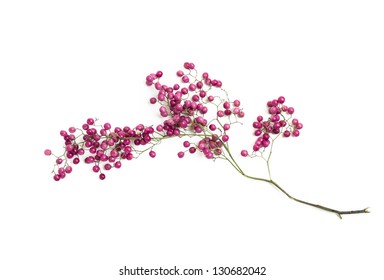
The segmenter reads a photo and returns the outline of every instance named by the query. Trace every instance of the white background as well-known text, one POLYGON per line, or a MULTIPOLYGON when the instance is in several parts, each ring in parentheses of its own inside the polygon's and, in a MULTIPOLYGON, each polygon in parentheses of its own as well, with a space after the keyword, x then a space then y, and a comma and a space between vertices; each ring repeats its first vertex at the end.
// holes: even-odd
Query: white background
MULTIPOLYGON (((208 274, 202 277, 135 277, 119 276, 117 271, 124 266, 201 268, 212 271, 213 266, 266 266, 268 275, 264 279, 383 279, 382 261, 383 257, 383 132, 382 107, 384 63, 383 20, 384 9, 381 1, 192 1, 1 1, 0 8, 1 178, 0 199, 0 279, 212 279, 208 274), (53 161, 42 153, 48 147, 59 154, 62 144, 59 130, 79 126, 89 117, 97 117, 114 125, 156 124, 160 121, 157 111, 147 101, 155 93, 144 85, 145 75, 163 69, 165 82, 176 82, 175 73, 185 61, 193 61, 200 72, 206 71, 220 79, 232 99, 241 99, 246 115, 244 125, 233 129, 232 148, 237 155, 242 148, 250 148, 254 140, 252 122, 258 114, 265 113, 265 102, 283 94, 305 126, 298 139, 283 139, 276 144, 272 165, 273 178, 293 195, 306 200, 346 210, 370 207, 372 214, 346 216, 341 220, 334 215, 293 202, 271 186, 241 177, 229 164, 188 156, 181 160, 175 155, 181 148, 181 141, 171 141, 158 147, 156 160, 145 156, 109 173, 103 182, 84 165, 76 167, 71 175, 59 183, 54 182, 50 173, 53 161)), ((237 157, 250 175, 265 176, 265 167, 252 160, 237 157)), ((244 277, 215 277, 224 280, 244 277)))

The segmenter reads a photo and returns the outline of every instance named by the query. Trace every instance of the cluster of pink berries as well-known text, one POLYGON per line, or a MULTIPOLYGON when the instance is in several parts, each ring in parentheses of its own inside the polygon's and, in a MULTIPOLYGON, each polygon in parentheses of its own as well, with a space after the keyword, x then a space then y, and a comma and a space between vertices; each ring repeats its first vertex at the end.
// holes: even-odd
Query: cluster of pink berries
MULTIPOLYGON (((150 104, 160 104, 159 111, 160 115, 165 118, 164 122, 156 127, 156 131, 170 137, 173 136, 181 136, 189 134, 200 135, 203 139, 189 147, 188 152, 195 153, 196 149, 202 152, 209 159, 220 156, 222 153, 221 147, 223 142, 227 142, 229 138, 227 132, 230 128, 230 124, 236 123, 238 118, 244 118, 244 113, 240 106, 240 101, 238 100, 231 102, 225 94, 218 95, 214 96, 209 94, 212 89, 217 88, 221 89, 222 84, 221 80, 211 79, 206 71, 198 78, 194 63, 186 62, 184 65, 185 70, 178 70, 175 75, 181 79, 181 84, 177 83, 171 86, 161 83, 160 79, 163 75, 163 71, 158 71, 147 76, 146 83, 149 86, 154 86, 157 92, 157 97, 150 98, 150 104), (207 116, 210 110, 210 105, 214 110, 214 115, 210 116, 210 122, 207 116), (207 140, 207 134, 209 136, 211 140, 207 140), (203 143, 208 143, 202 148, 203 143)), ((181 159, 185 153, 179 151, 178 155, 181 159)))
MULTIPOLYGON (((226 135, 223 136, 224 139, 221 140, 218 135, 214 134, 213 133, 211 137, 206 137, 197 142, 197 144, 192 144, 188 141, 184 141, 183 146, 188 149, 188 151, 192 154, 196 152, 196 150, 202 152, 207 159, 211 159, 215 157, 219 157, 223 154, 222 148, 224 144, 222 143, 228 141, 228 136, 226 135)), ((185 151, 181 151, 178 153, 178 157, 180 158, 184 157, 185 153, 185 151)))
MULTIPOLYGON (((118 127, 112 128, 111 124, 107 123, 97 126, 95 119, 89 118, 82 126, 82 128, 69 127, 68 131, 62 130, 60 133, 64 140, 64 153, 56 157, 53 180, 58 181, 66 177, 66 174, 72 173, 72 168, 71 164, 76 165, 80 162, 79 156, 84 155, 87 151, 87 155, 84 159, 84 163, 92 165, 93 172, 98 173, 101 180, 105 180, 105 175, 102 170, 108 171, 114 168, 121 168, 123 160, 132 160, 139 152, 136 147, 151 144, 154 131, 153 127, 146 127, 140 124, 133 128, 126 126, 122 128, 118 127)), ((52 155, 52 151, 48 149, 43 152, 48 156, 52 155)), ((155 152, 151 150, 149 154, 151 157, 155 157, 155 152)))
MULTIPOLYGON (((300 134, 299 130, 304 126, 296 119, 290 119, 294 113, 294 108, 284 105, 285 99, 282 95, 278 98, 267 102, 268 112, 270 115, 265 121, 262 116, 258 116, 256 121, 252 123, 255 130, 254 134, 257 138, 253 146, 253 151, 257 152, 268 147, 271 142, 271 134, 278 138, 281 134, 285 137, 289 137, 291 136, 298 137, 300 134)), ((242 150, 241 155, 245 157, 249 155, 247 150, 242 150)))

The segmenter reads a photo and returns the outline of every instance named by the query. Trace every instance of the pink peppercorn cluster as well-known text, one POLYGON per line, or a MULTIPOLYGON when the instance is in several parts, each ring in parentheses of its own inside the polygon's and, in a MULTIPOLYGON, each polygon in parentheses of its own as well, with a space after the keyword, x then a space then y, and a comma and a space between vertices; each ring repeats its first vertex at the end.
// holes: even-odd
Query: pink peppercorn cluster
MULTIPOLYGON (((282 95, 278 99, 274 99, 267 102, 268 112, 270 116, 265 120, 262 116, 258 116, 255 122, 253 122, 253 126, 255 130, 254 134, 257 138, 253 146, 253 152, 263 151, 266 148, 270 146, 271 140, 276 138, 281 135, 286 138, 291 136, 298 137, 303 126, 296 118, 292 119, 292 115, 293 115, 295 111, 293 107, 289 107, 284 105, 285 99, 282 95)), ((248 150, 242 150, 241 155, 245 157, 249 155, 248 150)))
MULTIPOLYGON (((220 157, 223 153, 222 149, 224 140, 220 140, 219 136, 215 134, 211 135, 213 136, 207 137, 206 137, 197 142, 197 144, 192 144, 188 141, 184 141, 183 146, 188 149, 188 151, 192 154, 196 152, 196 150, 202 152, 207 159, 211 159, 215 157, 220 157), (190 145, 195 145, 193 146, 190 145)), ((185 152, 181 151, 177 153, 179 158, 185 157, 184 156, 185 152)), ((224 139, 228 139, 226 141, 229 139, 227 135, 225 135, 224 139)))
MULTIPOLYGON (((122 128, 118 127, 112 128, 111 124, 107 123, 103 125, 96 125, 96 120, 90 117, 80 128, 70 127, 67 131, 63 130, 59 133, 63 137, 64 143, 64 151, 62 155, 56 157, 53 173, 54 173, 53 180, 58 181, 65 178, 67 174, 72 173, 72 166, 80 163, 80 156, 85 155, 84 162, 92 166, 92 171, 98 174, 100 179, 104 180, 106 176, 103 172, 115 168, 117 169, 121 167, 124 160, 131 160, 139 155, 142 152, 136 147, 152 144, 154 129, 140 124, 133 128, 126 126, 122 128)), ((45 155, 49 156, 53 155, 50 149, 44 151, 45 155)), ((148 154, 153 158, 156 154, 152 149, 148 154)))
POLYGON ((105 171, 121 168, 123 161, 138 158, 143 152, 148 152, 150 157, 156 157, 156 152, 152 149, 163 140, 173 137, 181 138, 186 137, 190 139, 183 142, 184 151, 178 151, 177 156, 182 159, 187 151, 192 154, 198 151, 208 159, 214 160, 218 158, 226 160, 243 176, 258 181, 268 182, 289 197, 297 202, 337 214, 339 218, 347 214, 369 213, 368 208, 349 211, 341 211, 295 198, 287 193, 282 187, 272 180, 269 163, 274 141, 281 135, 286 138, 291 136, 298 137, 303 126, 298 119, 292 117, 295 111, 293 107, 288 107, 283 96, 267 102, 269 116, 264 119, 261 115, 253 122, 254 134, 257 138, 253 146, 253 150, 250 156, 247 150, 241 150, 242 157, 249 157, 261 156, 267 163, 269 179, 252 176, 246 174, 231 154, 228 143, 229 137, 228 132, 233 124, 238 123, 238 118, 245 117, 239 100, 230 101, 226 92, 222 88, 222 81, 212 78, 205 71, 201 76, 197 72, 193 63, 185 62, 183 70, 179 70, 175 73, 181 82, 169 86, 159 80, 163 77, 163 72, 159 71, 146 76, 146 84, 155 88, 158 96, 150 98, 150 104, 158 104, 162 123, 154 126, 145 126, 140 124, 132 128, 128 127, 112 127, 109 123, 97 124, 96 119, 90 118, 79 128, 71 127, 67 130, 59 131, 63 141, 63 153, 58 156, 54 155, 49 148, 44 151, 45 156, 54 156, 55 160, 53 180, 60 181, 73 171, 73 166, 78 164, 82 161, 91 166, 92 171, 102 180, 106 179, 105 171), (264 153, 269 146, 269 155, 265 158, 264 153))
POLYGON ((186 151, 192 154, 197 150, 201 152, 209 159, 221 156, 223 143, 229 140, 228 130, 230 129, 231 125, 238 122, 237 118, 244 118, 244 113, 240 106, 240 100, 230 101, 226 93, 222 88, 222 81, 211 78, 206 71, 200 76, 197 72, 193 63, 187 62, 184 65, 184 70, 177 70, 176 75, 181 81, 172 85, 168 85, 160 81, 163 75, 161 70, 146 76, 146 84, 155 88, 158 96, 150 98, 150 103, 159 105, 159 115, 165 119, 162 124, 156 125, 156 131, 168 137, 175 136, 181 137, 186 136, 196 136, 202 138, 195 143, 184 142, 184 146, 187 150, 178 152, 178 157, 183 158, 186 151), (215 89, 219 89, 219 92, 212 93, 215 89))

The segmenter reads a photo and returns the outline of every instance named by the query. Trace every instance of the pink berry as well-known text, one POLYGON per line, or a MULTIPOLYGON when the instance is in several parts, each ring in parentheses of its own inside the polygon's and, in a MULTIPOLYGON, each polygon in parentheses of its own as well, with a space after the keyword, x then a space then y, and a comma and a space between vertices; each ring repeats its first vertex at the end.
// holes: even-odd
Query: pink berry
POLYGON ((200 133, 204 130, 199 126, 195 126, 194 129, 196 133, 200 133))
POLYGON ((283 136, 285 137, 289 137, 291 135, 290 131, 286 130, 285 132, 284 130, 283 136))
POLYGON ((269 146, 270 142, 269 140, 262 140, 262 146, 266 148, 267 147, 269 146))
POLYGON ((102 180, 104 180, 106 177, 106 175, 102 173, 99 175, 99 179, 102 180))
POLYGON ((188 88, 189 88, 190 91, 195 91, 196 89, 196 85, 194 84, 190 84, 188 88))
POLYGON ((117 150, 112 150, 110 153, 111 156, 114 157, 118 157, 119 154, 117 150))
POLYGON ((297 129, 302 129, 303 128, 303 124, 302 123, 298 123, 296 126, 297 129))
POLYGON ((270 107, 269 109, 269 113, 272 114, 276 114, 277 110, 277 108, 275 107, 270 107))
POLYGON ((150 151, 149 153, 150 157, 154 158, 155 156, 156 158, 156 152, 154 151, 150 151))
POLYGON ((280 129, 281 128, 281 124, 278 122, 276 122, 273 126, 274 129, 280 129))
POLYGON ((294 112, 294 108, 293 107, 289 107, 287 110, 287 111, 289 114, 293 114, 294 112))
POLYGON ((227 142, 229 140, 229 136, 225 134, 225 135, 222 136, 222 140, 223 142, 227 142))
POLYGON ((107 123, 104 124, 104 129, 107 130, 109 130, 111 128, 111 124, 107 123))
POLYGON ((183 71, 179 70, 179 72, 178 70, 176 74, 178 77, 182 77, 184 75, 183 71))
MULTIPOLYGON (((192 100, 193 102, 197 102, 201 99, 200 98, 199 96, 195 94, 195 95, 192 96, 192 100)), ((197 109, 197 105, 193 105, 196 106, 197 109)), ((194 107, 193 109, 195 109, 194 107)), ((191 105, 192 107, 192 104, 191 105)))
POLYGON ((262 124, 261 123, 257 121, 258 122, 253 122, 253 127, 256 129, 261 129, 262 128, 262 124))
POLYGON ((157 90, 161 90, 162 86, 161 85, 159 82, 156 82, 155 85, 155 89, 157 90))
POLYGON ((225 132, 226 131, 230 129, 230 124, 224 124, 223 129, 224 127, 225 132))
POLYGON ((46 149, 44 152, 44 153, 46 156, 50 156, 52 153, 50 149, 46 149))
POLYGON ((177 154, 179 158, 183 158, 184 156, 184 152, 180 151, 181 152, 177 152, 179 153, 177 154))
POLYGON ((159 96, 157 96, 159 101, 164 101, 165 99, 165 94, 162 92, 157 95, 159 96))
POLYGON ((92 169, 95 173, 99 172, 100 168, 98 167, 100 166, 94 165, 92 169))
POLYGON ((189 82, 189 77, 185 75, 182 77, 182 82, 187 83, 189 82))
POLYGON ((294 130, 292 134, 293 136, 298 137, 300 134, 299 130, 294 130))
POLYGON ((283 104, 285 101, 285 97, 281 96, 277 99, 277 100, 279 104, 283 104))
POLYGON ((129 153, 126 158, 128 159, 126 160, 132 160, 134 157, 132 153, 129 153))
POLYGON ((217 116, 220 117, 224 117, 225 113, 221 110, 218 110, 220 111, 217 111, 217 116))
POLYGON ((248 155, 248 151, 244 150, 243 151, 242 149, 241 154, 243 157, 247 157, 248 155))
POLYGON ((148 83, 152 83, 154 79, 152 75, 148 75, 146 78, 146 80, 148 83))
POLYGON ((163 126, 161 125, 157 125, 156 127, 156 131, 161 132, 163 131, 163 126))
POLYGON ((140 124, 136 126, 136 129, 140 131, 143 131, 144 129, 144 125, 140 124))
POLYGON ((190 146, 190 142, 188 141, 184 141, 183 144, 184 147, 187 148, 190 146))
POLYGON ((212 159, 214 155, 210 150, 209 152, 205 154, 206 158, 208 159, 212 159))
POLYGON ((262 131, 258 129, 258 131, 257 129, 254 133, 255 136, 260 136, 262 133, 262 131))
POLYGON ((184 68, 186 69, 190 69, 190 63, 186 62, 184 64, 184 68))

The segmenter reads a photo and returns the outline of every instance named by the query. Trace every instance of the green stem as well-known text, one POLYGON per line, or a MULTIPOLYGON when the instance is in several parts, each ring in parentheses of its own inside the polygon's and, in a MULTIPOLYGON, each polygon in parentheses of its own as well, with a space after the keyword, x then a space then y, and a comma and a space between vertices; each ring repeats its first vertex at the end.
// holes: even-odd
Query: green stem
POLYGON ((369 213, 368 207, 360 210, 356 210, 344 211, 334 209, 317 204, 312 203, 296 198, 292 196, 287 192, 279 185, 274 181, 272 179, 268 180, 268 179, 261 178, 250 176, 244 173, 245 172, 238 172, 244 176, 244 177, 255 180, 262 181, 269 183, 273 185, 279 190, 285 194, 286 196, 295 201, 300 203, 320 209, 326 211, 333 213, 334 213, 341 219, 343 215, 354 214, 369 213))
POLYGON ((270 166, 270 161, 272 153, 273 146, 274 142, 275 139, 272 139, 271 144, 270 150, 268 158, 266 162, 267 162, 267 167, 268 171, 269 179, 272 180, 270 166))
POLYGON ((227 152, 231 160, 230 161, 227 157, 227 159, 236 169, 240 174, 244 174, 243 170, 242 170, 233 157, 229 149, 229 147, 228 143, 223 143, 222 141, 223 145, 223 146, 227 152))

